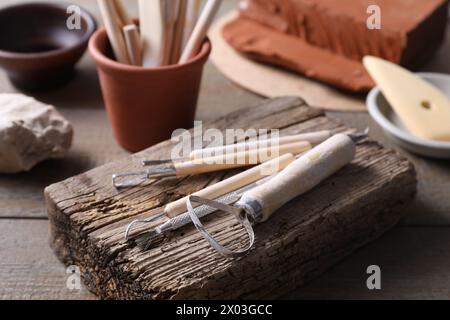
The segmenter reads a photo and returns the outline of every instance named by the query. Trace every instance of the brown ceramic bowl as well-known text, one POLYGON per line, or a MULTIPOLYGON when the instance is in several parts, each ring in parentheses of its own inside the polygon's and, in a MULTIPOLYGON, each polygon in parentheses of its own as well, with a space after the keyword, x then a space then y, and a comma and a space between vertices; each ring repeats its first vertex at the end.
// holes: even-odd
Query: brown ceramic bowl
POLYGON ((86 11, 81 9, 80 29, 70 30, 67 26, 67 20, 70 15, 66 10, 71 4, 57 1, 58 3, 37 2, 14 5, 0 9, 0 66, 5 69, 11 81, 17 88, 29 91, 51 89, 65 84, 73 75, 74 67, 85 51, 90 37, 96 31, 96 23, 93 17, 86 11))
POLYGON ((207 38, 199 53, 185 64, 165 66, 157 68, 150 68, 138 67, 119 63, 114 60, 110 44, 105 29, 101 28, 90 39, 89 50, 98 67, 98 72, 105 105, 116 139, 121 146, 131 152, 137 152, 164 140, 170 139, 174 130, 183 128, 188 129, 193 127, 203 70, 205 64, 211 52, 211 43, 207 38))

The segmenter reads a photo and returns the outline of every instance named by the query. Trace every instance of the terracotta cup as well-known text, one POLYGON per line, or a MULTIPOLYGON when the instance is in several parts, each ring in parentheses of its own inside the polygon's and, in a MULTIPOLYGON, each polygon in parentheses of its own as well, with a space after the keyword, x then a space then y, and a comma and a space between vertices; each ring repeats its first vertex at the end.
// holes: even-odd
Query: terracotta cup
POLYGON ((170 139, 173 131, 180 128, 191 128, 193 124, 204 66, 211 52, 211 44, 207 38, 198 55, 185 64, 166 66, 158 68, 150 68, 138 67, 119 63, 114 60, 110 44, 104 28, 97 31, 92 37, 89 44, 89 50, 98 67, 100 83, 107 112, 117 141, 125 149, 131 152, 138 152, 159 142, 170 139))

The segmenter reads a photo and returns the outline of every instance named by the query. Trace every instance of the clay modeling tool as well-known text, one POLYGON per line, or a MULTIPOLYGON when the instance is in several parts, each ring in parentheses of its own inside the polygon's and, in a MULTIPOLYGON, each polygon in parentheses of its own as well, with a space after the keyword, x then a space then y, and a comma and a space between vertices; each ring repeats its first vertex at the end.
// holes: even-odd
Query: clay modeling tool
POLYGON ((437 88, 428 82, 420 78, 411 72, 395 64, 379 58, 370 56, 366 56, 363 60, 364 65, 374 80, 380 88, 384 96, 409 131, 418 137, 424 139, 446 141, 450 141, 450 100, 437 88))
POLYGON ((188 1, 186 0, 179 0, 178 10, 177 15, 177 19, 174 28, 171 55, 170 59, 170 63, 175 64, 178 62, 181 55, 183 35, 183 31, 185 26, 186 18, 186 12, 188 1))
POLYGON ((129 58, 132 65, 138 66, 142 66, 142 51, 140 42, 140 38, 137 25, 131 24, 123 27, 123 31, 126 45, 129 58))
POLYGON ((186 48, 185 47, 188 41, 197 22, 201 8, 202 4, 202 0, 187 0, 186 18, 185 27, 183 33, 182 48, 186 48))
POLYGON ((133 24, 133 22, 129 15, 128 15, 127 11, 124 6, 122 0, 111 0, 115 3, 114 4, 117 14, 118 18, 122 27, 124 26, 133 24))
POLYGON ((196 54, 198 53, 210 27, 220 7, 222 0, 207 0, 207 1, 201 14, 189 39, 186 46, 183 50, 179 63, 181 64, 185 63, 196 54))
MULTIPOLYGON (((332 136, 331 131, 326 130, 322 131, 308 133, 304 133, 276 138, 264 139, 259 139, 256 141, 248 141, 235 144, 225 145, 226 146, 211 147, 195 150, 191 152, 188 159, 192 160, 206 158, 214 156, 220 156, 233 153, 247 151, 262 148, 266 148, 281 145, 299 142, 309 143, 312 146, 319 144, 332 136)), ((173 159, 167 159, 165 160, 147 160, 143 161, 143 165, 158 165, 173 162, 173 159)), ((176 159, 179 160, 188 160, 186 159, 176 159)))
POLYGON ((218 155, 250 150, 254 149, 261 148, 269 147, 273 145, 281 145, 299 142, 303 142, 308 143, 311 145, 316 145, 322 142, 331 137, 331 131, 318 131, 320 132, 304 133, 300 134, 281 137, 274 139, 265 139, 254 141, 244 142, 230 145, 215 147, 201 149, 192 151, 190 155, 190 159, 196 159, 218 155))
MULTIPOLYGON (((232 191, 259 180, 269 175, 279 172, 295 160, 295 156, 290 153, 282 155, 282 156, 266 162, 212 185, 194 193, 194 195, 206 198, 213 199, 232 191)), ((165 215, 171 218, 187 210, 186 205, 187 196, 170 203, 165 206, 164 211, 165 215)))
POLYGON ((139 0, 140 30, 142 40, 143 62, 143 67, 157 67, 163 65, 165 52, 165 41, 166 37, 165 30, 165 12, 166 0, 139 0))
MULTIPOLYGON (((205 197, 212 199, 220 197, 226 197, 227 199, 239 192, 242 188, 248 188, 248 186, 261 181, 282 170, 295 160, 294 154, 286 154, 266 162, 260 165, 247 170, 194 193, 194 195, 205 197)), ((140 223, 151 223, 164 217, 174 218, 187 210, 186 204, 187 196, 176 201, 167 204, 161 212, 154 214, 148 219, 134 221, 127 227, 127 235, 133 224, 140 223)))
POLYGON ((288 202, 310 190, 351 162, 355 156, 357 143, 367 138, 367 132, 358 134, 337 134, 303 155, 289 165, 274 177, 263 184, 244 193, 234 206, 193 195, 189 196, 186 203, 189 215, 196 228, 217 252, 226 257, 233 257, 242 255, 248 252, 252 247, 255 239, 252 225, 267 221, 278 209, 288 202), (245 228, 249 237, 249 243, 246 248, 234 251, 224 247, 212 237, 200 221, 193 206, 193 202, 232 214, 236 217, 237 221, 245 228))
POLYGON ((127 53, 124 39, 122 35, 122 31, 120 27, 118 22, 117 13, 115 8, 114 3, 109 0, 97 0, 107 33, 109 39, 115 56, 117 61, 125 64, 129 64, 129 59, 127 53))
POLYGON ((177 177, 207 173, 227 170, 259 164, 271 159, 273 159, 288 153, 298 154, 310 149, 310 144, 303 142, 283 145, 275 148, 260 149, 214 157, 199 159, 177 163, 172 163, 168 166, 151 168, 139 172, 119 173, 112 176, 113 185, 117 188, 127 188, 137 186, 150 179, 158 179, 168 177, 177 177))
MULTIPOLYGON (((143 241, 146 242, 148 241, 147 245, 149 245, 151 240, 170 231, 174 231, 183 227, 191 223, 192 222, 188 212, 185 210, 186 212, 169 219, 156 227, 152 230, 147 232, 143 241)), ((240 199, 243 193, 264 183, 273 177, 275 175, 263 177, 259 180, 223 195, 217 198, 216 201, 227 204, 232 204, 240 199)), ((165 217, 163 213, 146 219, 140 219, 132 221, 127 227, 125 233, 125 238, 128 242, 133 226, 139 224, 147 224, 152 223, 165 217)), ((200 206, 195 209, 197 215, 200 219, 218 210, 207 206, 200 206)), ((212 195, 207 198, 216 199, 212 195)), ((294 159, 293 155, 291 159, 294 159)), ((185 203, 184 206, 186 208, 185 203)))

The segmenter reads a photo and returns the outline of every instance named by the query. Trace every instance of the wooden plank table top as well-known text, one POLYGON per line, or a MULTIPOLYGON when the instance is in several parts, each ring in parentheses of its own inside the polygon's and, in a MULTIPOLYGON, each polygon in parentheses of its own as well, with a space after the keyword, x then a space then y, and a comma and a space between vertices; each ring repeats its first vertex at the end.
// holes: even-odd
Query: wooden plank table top
MULTIPOLYGON (((71 121, 75 129, 75 138, 73 147, 67 159, 42 163, 28 173, 16 175, 0 175, 0 280, 0 299, 96 299, 87 290, 69 290, 66 285, 68 275, 65 268, 56 258, 48 245, 48 224, 43 195, 43 188, 50 184, 127 155, 114 141, 103 106, 95 66, 87 54, 80 63, 76 77, 67 87, 55 92, 36 95, 37 99, 53 104, 71 121)), ((285 298, 360 298, 375 299, 398 298, 450 299, 450 207, 450 162, 433 160, 418 157, 400 150, 415 164, 419 179, 418 194, 399 226, 377 241, 363 248, 305 287, 290 294, 285 298), (382 273, 382 291, 369 291, 366 286, 366 267, 376 264, 380 266, 382 273)), ((198 120, 210 120, 260 101, 260 97, 239 88, 221 75, 212 64, 208 64, 205 71, 197 116, 198 120)), ((378 127, 363 113, 329 113, 331 117, 337 118, 347 125, 363 129, 369 126, 373 138, 390 147, 395 147, 383 135, 378 127)), ((450 38, 434 59, 424 70, 450 73, 450 38)), ((0 92, 15 92, 4 73, 0 70, 0 92)), ((85 7, 98 17, 95 0, 72 0, 85 7)), ((224 2, 223 13, 229 10, 236 4, 234 0, 224 2)), ((0 7, 19 2, 16 0, 0 0, 0 7)), ((136 13, 133 0, 127 2, 136 13)))

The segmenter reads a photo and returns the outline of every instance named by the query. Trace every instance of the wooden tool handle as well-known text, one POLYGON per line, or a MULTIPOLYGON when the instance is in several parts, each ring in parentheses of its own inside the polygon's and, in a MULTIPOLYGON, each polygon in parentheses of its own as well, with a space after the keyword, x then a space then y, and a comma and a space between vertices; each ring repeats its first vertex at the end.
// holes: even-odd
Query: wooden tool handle
POLYGON ((212 23, 220 7, 222 0, 208 0, 205 5, 203 10, 193 31, 183 51, 180 59, 178 64, 184 64, 198 52, 207 34, 208 30, 212 23))
POLYGON ((176 21, 174 32, 170 63, 175 65, 179 60, 183 46, 182 42, 183 40, 183 30, 185 26, 186 18, 186 13, 188 2, 189 1, 181 0, 178 6, 178 13, 177 11, 178 18, 176 21))
POLYGON ((128 14, 126 9, 122 1, 123 0, 113 0, 115 7, 120 23, 122 27, 124 26, 133 24, 133 22, 129 15, 128 14))
POLYGON ((118 22, 118 18, 116 10, 115 3, 107 0, 97 0, 100 11, 102 16, 109 40, 115 56, 116 60, 121 63, 129 64, 129 60, 126 49, 125 41, 122 35, 122 30, 118 22))
POLYGON ((142 55, 140 42, 140 38, 137 25, 131 24, 123 27, 123 31, 126 45, 129 59, 131 64, 137 66, 142 66, 142 55))
POLYGON ((187 2, 186 17, 185 27, 183 31, 182 49, 183 48, 184 48, 188 41, 196 24, 200 11, 202 4, 202 0, 188 0, 187 2))
POLYGON ((174 164, 177 176, 182 176, 199 174, 243 167, 251 165, 255 165, 288 153, 297 154, 304 152, 311 149, 311 145, 306 142, 298 142, 279 146, 276 148, 265 148, 257 149, 226 155, 200 159, 197 159, 177 164, 174 164))
POLYGON ((287 136, 281 137, 278 139, 267 139, 255 141, 245 142, 230 145, 207 148, 192 151, 190 155, 190 159, 196 159, 231 153, 246 151, 258 148, 262 148, 273 147, 275 144, 280 145, 289 144, 299 142, 307 142, 312 145, 316 145, 326 140, 331 137, 331 131, 320 131, 318 132, 313 132, 287 136))
POLYGON ((164 22, 164 55, 162 65, 167 65, 171 64, 171 55, 174 45, 174 40, 176 24, 178 19, 178 13, 180 5, 181 0, 165 0, 163 8, 164 22))
POLYGON ((165 23, 165 0, 139 0, 140 31, 142 41, 142 58, 144 67, 158 67, 162 65, 164 61, 165 51, 166 48, 165 43, 166 36, 165 23))
POLYGON ((334 136, 305 154, 291 164, 274 178, 262 185, 245 193, 239 202, 240 203, 248 204, 256 201, 262 210, 262 216, 258 222, 266 221, 273 213, 286 203, 311 189, 349 163, 354 159, 356 149, 355 144, 349 136, 343 134, 339 134, 334 136))
MULTIPOLYGON (((209 199, 215 199, 219 197, 257 181, 265 177, 282 170, 295 160, 294 154, 285 154, 278 158, 271 160, 260 165, 238 174, 228 179, 224 180, 193 194, 196 196, 209 199)), ((187 197, 185 197, 166 205, 164 210, 167 216, 171 218, 187 211, 186 204, 187 197)))

